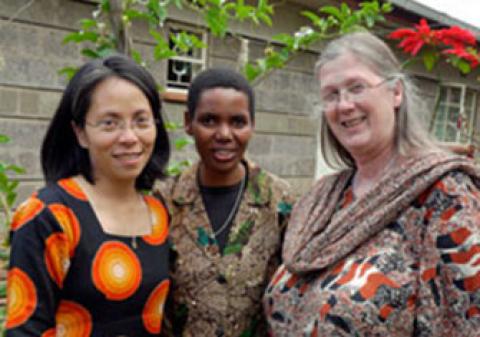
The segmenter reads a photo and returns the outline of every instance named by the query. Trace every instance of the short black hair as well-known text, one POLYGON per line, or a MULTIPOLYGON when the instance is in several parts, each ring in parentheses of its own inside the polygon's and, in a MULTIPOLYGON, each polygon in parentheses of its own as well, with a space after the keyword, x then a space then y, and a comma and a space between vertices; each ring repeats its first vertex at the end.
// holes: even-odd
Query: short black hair
POLYGON ((122 55, 115 55, 100 59, 93 60, 83 65, 72 78, 65 89, 60 102, 46 132, 41 149, 41 161, 44 177, 47 183, 53 183, 60 179, 80 174, 88 181, 94 185, 94 179, 88 150, 81 147, 73 130, 72 123, 81 128, 85 128, 85 118, 91 104, 92 95, 96 87, 102 82, 109 78, 118 78, 128 81, 140 89, 146 96, 152 109, 153 114, 156 121, 157 135, 151 157, 136 181, 136 189, 150 189, 155 179, 164 177, 166 168, 170 155, 170 145, 167 132, 164 125, 161 110, 162 106, 156 82, 150 73, 131 59, 122 55))
POLYGON ((201 72, 195 77, 188 90, 187 109, 189 116, 193 118, 201 95, 205 90, 216 88, 231 88, 241 92, 247 96, 249 103, 249 111, 252 122, 254 122, 255 112, 255 99, 253 90, 251 86, 244 76, 234 70, 226 68, 211 68, 201 72))

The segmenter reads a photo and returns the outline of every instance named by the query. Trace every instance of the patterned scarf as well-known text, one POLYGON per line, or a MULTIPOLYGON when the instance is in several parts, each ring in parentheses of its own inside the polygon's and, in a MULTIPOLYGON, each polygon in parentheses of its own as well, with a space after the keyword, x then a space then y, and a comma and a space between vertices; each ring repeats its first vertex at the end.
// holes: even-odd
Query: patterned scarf
POLYGON ((452 170, 460 170, 473 178, 480 187, 480 169, 476 167, 473 161, 465 157, 447 154, 442 152, 434 152, 410 157, 403 164, 392 170, 387 174, 368 192, 362 197, 357 199, 348 207, 338 210, 338 203, 353 173, 353 170, 345 170, 339 173, 327 176, 322 179, 304 196, 295 205, 286 233, 283 251, 284 262, 289 271, 300 274, 329 267, 342 259, 380 231, 399 216, 405 210, 425 191, 444 175, 452 170))

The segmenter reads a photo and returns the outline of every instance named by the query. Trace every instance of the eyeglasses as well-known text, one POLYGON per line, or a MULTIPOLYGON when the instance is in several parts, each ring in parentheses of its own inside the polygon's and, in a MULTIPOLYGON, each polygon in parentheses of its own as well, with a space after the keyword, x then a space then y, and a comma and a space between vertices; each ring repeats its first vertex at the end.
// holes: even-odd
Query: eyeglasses
POLYGON ((354 82, 346 87, 342 88, 338 88, 327 92, 321 95, 321 104, 322 110, 330 110, 336 107, 340 101, 342 97, 352 103, 358 102, 362 100, 369 91, 379 87, 395 79, 395 77, 388 77, 383 80, 375 85, 371 85, 365 82, 360 81, 354 82))
MULTIPOLYGON (((113 117, 107 117, 93 123, 86 121, 85 124, 92 127, 97 129, 101 132, 111 134, 119 133, 127 129, 127 123, 124 119, 113 117)), ((135 118, 131 121, 129 126, 134 132, 138 134, 143 132, 147 132, 153 129, 157 125, 157 120, 149 117, 140 117, 135 118)))

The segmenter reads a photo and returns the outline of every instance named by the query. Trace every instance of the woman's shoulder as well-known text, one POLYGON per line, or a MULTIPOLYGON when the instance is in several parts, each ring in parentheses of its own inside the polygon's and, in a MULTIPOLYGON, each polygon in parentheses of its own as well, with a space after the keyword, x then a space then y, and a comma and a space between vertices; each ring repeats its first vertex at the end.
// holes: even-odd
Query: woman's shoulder
POLYGON ((273 191, 274 194, 284 195, 288 194, 292 194, 291 184, 285 179, 261 167, 257 164, 250 160, 246 161, 248 167, 249 177, 249 182, 254 185, 258 189, 267 189, 273 191))
POLYGON ((472 176, 461 170, 452 170, 443 175, 426 190, 421 195, 420 199, 426 201, 434 201, 438 199, 458 199, 464 202, 471 200, 475 200, 480 203, 480 178, 478 177, 472 176))
POLYGON ((73 179, 67 178, 56 182, 50 183, 34 192, 26 199, 21 203, 16 208, 11 221, 10 229, 13 233, 29 222, 40 222, 44 224, 50 223, 52 218, 51 215, 55 218, 66 212, 70 215, 73 211, 71 208, 71 200, 87 201, 86 196, 73 179))

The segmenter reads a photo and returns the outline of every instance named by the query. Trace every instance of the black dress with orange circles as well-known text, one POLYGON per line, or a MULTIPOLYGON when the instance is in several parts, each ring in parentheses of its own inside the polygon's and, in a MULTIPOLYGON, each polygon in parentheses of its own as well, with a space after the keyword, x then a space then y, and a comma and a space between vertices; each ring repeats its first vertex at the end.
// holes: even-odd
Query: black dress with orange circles
POLYGON ((104 232, 85 194, 71 177, 46 187, 34 194, 17 209, 11 225, 11 255, 7 278, 7 315, 6 320, 7 336, 122 336, 150 336, 160 334, 164 305, 170 285, 168 277, 168 213, 161 201, 149 196, 144 197, 152 217, 152 234, 135 238, 108 234, 104 232))

